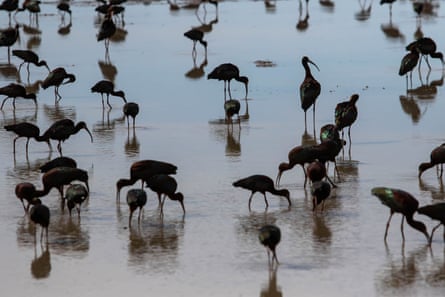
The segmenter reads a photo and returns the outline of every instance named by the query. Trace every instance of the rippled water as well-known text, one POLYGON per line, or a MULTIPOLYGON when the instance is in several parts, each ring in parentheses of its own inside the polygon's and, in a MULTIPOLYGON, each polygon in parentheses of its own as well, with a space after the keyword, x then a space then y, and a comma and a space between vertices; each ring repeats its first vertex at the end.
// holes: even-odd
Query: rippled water
MULTIPOLYGON (((82 206, 81 220, 60 209, 57 190, 42 199, 51 211, 48 247, 34 246, 34 229, 14 194, 14 185, 27 180, 41 187, 40 165, 58 155, 48 153, 46 144, 31 141, 28 159, 24 154, 25 140, 18 140, 15 158, 12 153, 13 132, 0 132, 1 186, 3 194, 0 204, 1 264, 2 289, 11 296, 120 296, 127 294, 162 296, 442 296, 445 285, 444 246, 441 229, 437 231, 430 250, 423 235, 409 227, 405 228, 406 243, 402 245, 399 214, 394 216, 386 246, 382 238, 389 210, 370 194, 371 187, 383 185, 403 189, 417 197, 421 205, 444 201, 444 189, 432 169, 418 181, 417 164, 428 160, 431 149, 443 142, 443 72, 439 61, 433 59, 431 72, 423 62, 420 79, 417 70, 413 75, 413 85, 407 92, 405 78, 397 76, 405 45, 421 34, 434 38, 440 51, 445 50, 443 1, 433 1, 434 10, 417 21, 411 1, 395 1, 390 15, 389 6, 374 1, 367 14, 371 1, 336 1, 334 6, 326 6, 327 1, 310 1, 306 23, 306 8, 295 1, 278 1, 272 9, 260 1, 221 1, 216 19, 214 6, 207 4, 207 13, 190 9, 170 10, 167 2, 125 3, 125 25, 110 45, 107 61, 103 43, 95 41, 98 25, 94 2, 74 2, 71 26, 58 15, 54 2, 43 2, 37 30, 21 27, 20 41, 13 48, 32 48, 53 68, 61 66, 77 76, 76 82, 59 88, 63 99, 55 106, 53 89, 39 90, 37 82, 46 76, 46 70, 31 66, 29 82, 24 68, 17 76, 19 61, 14 57, 7 63, 6 48, 0 51, 0 86, 19 80, 38 91, 38 108, 18 98, 16 111, 8 100, 0 115, 1 125, 24 121, 36 123, 44 130, 54 121, 65 117, 86 122, 93 132, 94 142, 82 131, 63 144, 64 155, 72 157, 89 173, 91 192, 89 201, 82 206), (354 93, 359 93, 359 118, 352 128, 352 144, 338 157, 341 179, 326 204, 324 213, 313 216, 309 188, 304 189, 301 167, 283 174, 281 185, 291 191, 292 208, 288 208, 285 200, 269 195, 270 208, 265 212, 262 195, 254 196, 251 213, 246 206, 250 192, 232 187, 232 181, 258 172, 276 178, 278 164, 286 160, 288 151, 296 145, 315 142, 320 126, 332 122, 334 106, 354 93), (163 219, 159 216, 156 195, 150 191, 140 227, 128 228, 128 206, 115 202, 115 181, 129 175, 129 165, 140 159, 154 159, 172 162, 178 166, 177 181, 185 197, 186 216, 182 215, 180 205, 173 201, 166 201, 163 219), (249 79, 248 119, 232 129, 223 124, 223 82, 206 80, 206 76, 215 66, 225 62, 234 62, 249 79), (102 78, 113 79, 117 88, 125 90, 128 100, 138 102, 142 108, 134 131, 128 131, 121 110, 122 100, 112 97, 112 111, 102 110, 99 95, 90 93, 90 87, 102 78), (308 130, 304 130, 304 112, 300 109, 297 90, 304 76, 301 57, 308 55, 321 69, 312 73, 322 85, 313 128, 311 109, 308 113, 308 130), (274 223, 282 229, 282 240, 277 250, 281 264, 275 272, 269 272, 266 251, 257 240, 257 229, 265 223, 274 223), (199 43, 195 62, 192 56, 192 44, 182 33, 203 23, 209 45, 207 57, 199 43), (257 67, 256 60, 272 61, 273 67, 257 67)), ((233 81, 232 90, 235 98, 244 98, 243 85, 233 81)), ((16 15, 19 23, 29 25, 27 12, 16 15)), ((0 28, 8 27, 7 14, 1 11, 0 28)), ((431 230, 435 223, 418 214, 431 230)))

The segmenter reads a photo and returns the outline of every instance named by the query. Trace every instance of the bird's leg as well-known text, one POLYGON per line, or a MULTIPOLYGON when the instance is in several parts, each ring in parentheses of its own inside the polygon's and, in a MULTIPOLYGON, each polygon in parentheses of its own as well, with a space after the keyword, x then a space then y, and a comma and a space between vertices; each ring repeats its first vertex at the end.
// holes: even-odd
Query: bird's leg
POLYGON ((159 208, 162 204, 161 194, 159 192, 158 194, 158 206, 159 208))
POLYGON ((28 155, 28 146, 30 139, 31 138, 27 138, 26 145, 26 155, 28 155))
POLYGON ((278 266, 279 262, 276 255, 276 251, 274 250, 271 252, 273 253, 272 264, 273 266, 273 260, 275 259, 276 264, 277 264, 278 266))
POLYGON ((386 227, 384 238, 385 243, 386 242, 386 238, 387 238, 388 231, 390 224, 391 219, 394 213, 395 212, 391 211, 390 214, 389 218, 387 222, 386 227))
POLYGON ((141 215, 142 211, 142 207, 139 207, 138 223, 139 225, 140 223, 141 215))
POLYGON ((27 65, 27 75, 28 73, 27 79, 29 83, 30 72, 29 68, 30 64, 29 62, 27 65))
POLYGON ((13 107, 14 111, 16 107, 15 105, 15 102, 16 98, 13 98, 13 107))
POLYGON ((330 176, 326 175, 326 178, 333 188, 337 188, 337 185, 334 183, 333 182, 329 177, 330 176))
POLYGON ((129 221, 129 228, 131 228, 131 222, 133 211, 134 210, 130 210, 129 221))
POLYGON ((112 107, 110 103, 109 102, 109 94, 107 94, 107 104, 109 107, 111 111, 112 107))
POLYGON ((305 131, 307 131, 307 114, 305 110, 304 114, 305 122, 305 131))
POLYGON ((249 211, 251 211, 251 203, 254 193, 255 192, 252 192, 249 198, 248 205, 249 211))
POLYGON ((431 67, 429 62, 428 57, 427 55, 423 56, 425 57, 425 60, 427 64, 429 69, 431 70, 431 67))
POLYGON ((405 216, 402 215, 401 226, 401 230, 403 243, 405 241, 404 230, 403 226, 404 224, 404 220, 405 216))
POLYGON ((230 79, 228 82, 228 88, 229 98, 232 99, 231 92, 230 83, 230 79))
POLYGON ((16 142, 19 137, 20 139, 20 136, 18 136, 14 138, 13 143, 13 152, 14 156, 16 152, 15 146, 16 148, 16 142))
POLYGON ((20 199, 24 209, 25 213, 27 213, 27 208, 25 206, 23 199, 20 199))
POLYGON ((165 202, 166 198, 166 197, 165 193, 164 196, 161 202, 161 206, 160 213, 163 214, 163 206, 165 202))
POLYGON ((62 156, 62 152, 61 141, 59 141, 57 147, 57 148, 59 152, 60 156, 62 156))
POLYGON ((0 111, 2 109, 5 102, 8 98, 11 98, 7 96, 7 97, 4 98, 0 107, 0 111))
POLYGON ((133 132, 135 129, 135 119, 133 116, 133 132))
POLYGON ((266 209, 268 209, 269 205, 267 200, 266 195, 264 192, 263 194, 266 206, 266 209))
MULTIPOLYGON (((315 102, 314 100, 313 109, 313 125, 315 131, 315 102)), ((314 134, 315 136, 315 133, 314 134)))
POLYGON ((228 100, 226 98, 227 95, 225 94, 227 93, 226 88, 226 82, 224 79, 224 101, 228 100))
POLYGON ((440 179, 442 179, 443 171, 443 163, 441 163, 440 166, 440 177, 439 175, 440 179))
POLYGON ((103 110, 105 108, 104 103, 103 93, 101 93, 101 95, 103 110))
MULTIPOLYGON (((441 221, 440 223, 433 228, 431 232, 431 234, 429 240, 429 244, 431 244, 433 237, 433 235, 437 228, 441 226, 439 225, 442 225, 441 221)), ((445 239, 445 231, 444 233, 444 241, 445 239)))
POLYGON ((315 210, 317 205, 317 200, 316 196, 313 196, 312 203, 313 201, 313 210, 312 208, 313 214, 315 214, 315 210))
POLYGON ((20 73, 21 68, 25 62, 22 62, 19 66, 19 67, 17 72, 20 73))

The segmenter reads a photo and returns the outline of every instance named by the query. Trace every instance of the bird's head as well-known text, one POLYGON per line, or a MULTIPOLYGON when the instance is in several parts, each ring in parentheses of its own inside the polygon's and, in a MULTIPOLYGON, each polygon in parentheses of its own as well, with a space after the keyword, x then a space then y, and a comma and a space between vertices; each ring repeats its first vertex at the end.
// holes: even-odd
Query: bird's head
POLYGON ((420 178, 424 171, 425 171, 433 166, 431 163, 421 163, 418 168, 418 178, 420 178))
POLYGON ((318 66, 311 60, 306 56, 305 55, 302 59, 302 64, 304 65, 308 63, 309 63, 315 66, 318 71, 320 71, 318 66))
POLYGON ((68 80, 62 84, 66 84, 74 82, 76 79, 75 75, 73 74, 67 74, 66 78, 68 78, 68 80))
POLYGON ((126 100, 124 91, 116 91, 114 94, 114 95, 122 98, 125 103, 127 103, 127 100, 126 100))
POLYGON ((75 207, 75 205, 74 201, 70 200, 67 201, 67 206, 69 211, 69 215, 71 216, 71 212, 74 207, 75 207))
POLYGON ((83 129, 87 131, 87 132, 90 136, 91 140, 91 142, 93 142, 93 138, 92 134, 88 128, 86 123, 83 121, 79 122, 76 126, 77 126, 77 130, 83 129))
POLYGON ((180 203, 183 210, 184 215, 185 214, 184 199, 184 197, 182 193, 180 192, 178 192, 176 193, 169 197, 171 198, 169 199, 177 201, 180 203))

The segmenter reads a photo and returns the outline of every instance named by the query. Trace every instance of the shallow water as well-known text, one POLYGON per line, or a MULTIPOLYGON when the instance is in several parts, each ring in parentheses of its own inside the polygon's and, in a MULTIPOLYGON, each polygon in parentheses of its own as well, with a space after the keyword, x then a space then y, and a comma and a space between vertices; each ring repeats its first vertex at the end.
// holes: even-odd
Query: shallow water
MULTIPOLYGON (((30 142, 28 159, 24 154, 25 140, 18 140, 15 158, 12 153, 13 132, 0 132, 1 186, 4 196, 0 203, 1 268, 2 289, 12 296, 121 296, 128 293, 158 296, 404 296, 442 296, 445 285, 444 244, 439 229, 429 250, 423 235, 405 226, 406 242, 402 245, 398 215, 394 216, 386 246, 383 241, 384 227, 390 211, 369 193, 372 187, 383 185, 403 189, 417 197, 422 206, 445 199, 443 188, 432 169, 418 181, 417 164, 428 160, 431 149, 443 142, 443 72, 439 61, 433 59, 431 73, 423 62, 420 81, 418 71, 414 71, 412 91, 407 92, 405 79, 397 75, 404 48, 420 32, 435 39, 441 52, 445 46, 443 39, 444 17, 443 1, 435 1, 433 13, 417 20, 410 1, 397 1, 389 14, 389 6, 374 1, 369 19, 361 11, 360 1, 336 1, 332 8, 310 0, 308 26, 303 30, 296 28, 298 20, 305 18, 305 6, 299 12, 299 1, 277 1, 275 8, 267 8, 261 1, 225 1, 220 3, 216 23, 214 6, 207 4, 207 15, 201 9, 198 15, 207 25, 208 54, 198 43, 196 62, 192 57, 192 43, 182 36, 183 32, 201 24, 193 9, 170 10, 167 2, 127 3, 124 27, 119 39, 111 42, 107 62, 103 43, 95 41, 98 25, 94 2, 76 2, 73 6, 72 26, 63 25, 53 2, 42 3, 38 30, 21 29, 20 43, 12 48, 32 48, 53 68, 61 66, 77 76, 76 82, 59 88, 63 99, 55 106, 53 89, 38 90, 38 108, 18 98, 16 111, 8 100, 0 115, 1 125, 24 121, 36 122, 42 130, 58 119, 67 117, 77 121, 85 121, 93 132, 94 142, 82 131, 62 144, 64 155, 76 158, 79 167, 89 171, 91 198, 82 207, 80 220, 60 209, 57 190, 42 199, 51 211, 48 248, 34 245, 34 229, 14 194, 15 184, 27 180, 41 187, 39 166, 58 155, 56 151, 49 153, 46 144, 30 142), (276 178, 278 164, 286 160, 288 151, 298 144, 315 142, 321 125, 332 123, 334 106, 354 93, 359 93, 359 118, 351 130, 352 144, 338 158, 341 178, 322 214, 312 215, 309 188, 303 189, 303 172, 299 167, 283 174, 280 186, 291 190, 292 207, 288 208, 285 200, 268 194, 270 207, 265 211, 263 198, 257 193, 253 200, 251 213, 246 205, 250 192, 232 187, 232 181, 258 172, 276 178), (140 227, 128 228, 128 206, 115 201, 115 181, 128 176, 131 163, 143 159, 154 159, 172 162, 178 166, 177 182, 185 197, 186 216, 182 216, 179 203, 166 201, 163 220, 159 215, 156 196, 150 191, 140 227), (248 119, 232 129, 223 123, 223 82, 206 80, 206 76, 215 66, 225 62, 234 62, 249 79, 248 119), (102 110, 99 94, 90 94, 89 87, 102 78, 114 79, 117 89, 125 90, 128 100, 138 102, 141 108, 134 131, 128 131, 121 109, 122 101, 112 96, 112 111, 102 110), (323 87, 317 103, 315 126, 309 109, 307 133, 304 128, 304 112, 300 109, 297 89, 305 75, 300 60, 306 54, 321 68, 312 72, 323 87), (277 250, 280 264, 276 272, 269 274, 266 251, 257 240, 257 231, 264 223, 274 223, 282 229, 282 240, 277 250), (257 67, 256 60, 272 61, 274 67, 257 67)), ((16 81, 19 62, 14 56, 7 65, 6 49, 1 47, 0 86, 16 81)), ((19 79, 30 86, 46 76, 46 70, 32 66, 29 82, 24 68, 19 79)), ((233 97, 243 99, 243 85, 232 82, 233 97)), ((17 14, 17 22, 28 24, 27 13, 17 14)), ((1 12, 0 28, 9 26, 6 14, 1 12)), ((419 215, 430 231, 435 223, 419 215)))

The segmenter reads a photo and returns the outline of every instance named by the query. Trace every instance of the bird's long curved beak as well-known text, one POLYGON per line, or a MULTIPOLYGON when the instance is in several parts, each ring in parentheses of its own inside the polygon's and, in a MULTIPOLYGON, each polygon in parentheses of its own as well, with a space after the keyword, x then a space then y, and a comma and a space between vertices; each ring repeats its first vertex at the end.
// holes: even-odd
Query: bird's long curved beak
POLYGON ((180 201, 181 206, 183 210, 184 215, 186 211, 185 212, 185 207, 183 201, 180 201))
POLYGON ((90 136, 91 140, 92 144, 93 142, 93 138, 92 134, 88 128, 86 127, 84 128, 90 136))
POLYGON ((276 182, 276 186, 279 186, 279 184, 282 172, 280 170, 279 172, 276 179, 275 184, 276 182))
POLYGON ((315 66, 316 67, 318 71, 320 71, 319 67, 312 61, 309 59, 308 58, 308 62, 315 66))

